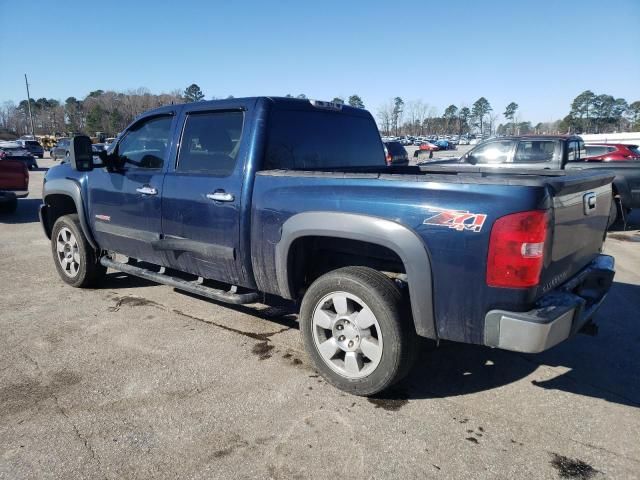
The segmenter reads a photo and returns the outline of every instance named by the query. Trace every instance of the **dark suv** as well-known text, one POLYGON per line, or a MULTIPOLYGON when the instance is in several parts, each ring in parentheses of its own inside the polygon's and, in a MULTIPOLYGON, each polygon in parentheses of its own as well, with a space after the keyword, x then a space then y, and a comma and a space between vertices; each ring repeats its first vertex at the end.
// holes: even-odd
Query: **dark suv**
POLYGON ((38 141, 34 140, 29 140, 21 139, 17 141, 17 142, 34 156, 42 159, 44 155, 44 149, 38 141))

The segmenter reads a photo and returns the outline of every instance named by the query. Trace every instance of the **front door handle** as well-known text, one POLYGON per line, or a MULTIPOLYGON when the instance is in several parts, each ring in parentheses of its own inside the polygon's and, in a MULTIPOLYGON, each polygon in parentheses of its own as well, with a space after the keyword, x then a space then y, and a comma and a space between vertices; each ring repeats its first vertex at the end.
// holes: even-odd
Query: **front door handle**
POLYGON ((214 191, 216 192, 206 194, 206 197, 211 200, 215 201, 226 202, 232 202, 234 199, 234 195, 230 193, 220 190, 214 191))
POLYGON ((136 188, 136 192, 140 193, 144 195, 157 195, 158 192, 157 189, 148 185, 145 185, 139 188, 136 188))

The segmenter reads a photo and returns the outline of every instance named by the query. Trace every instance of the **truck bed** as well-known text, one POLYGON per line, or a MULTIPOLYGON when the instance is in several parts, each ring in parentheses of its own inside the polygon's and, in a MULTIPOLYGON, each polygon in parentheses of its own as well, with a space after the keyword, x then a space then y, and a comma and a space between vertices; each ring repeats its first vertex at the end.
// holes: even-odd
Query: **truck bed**
POLYGON ((453 165, 432 167, 418 166, 319 170, 267 170, 257 172, 254 186, 251 225, 251 242, 254 259, 253 271, 260 290, 276 294, 280 293, 273 281, 275 269, 275 247, 280 240, 282 225, 294 215, 308 211, 349 213, 391 219, 415 232, 422 240, 430 258, 438 333, 439 338, 476 343, 483 343, 484 312, 492 308, 523 311, 533 307, 538 298, 561 284, 593 260, 601 248, 610 212, 612 174, 594 171, 548 171, 528 170, 504 172, 489 168, 453 165), (504 289, 487 287, 485 278, 487 253, 492 225, 496 219, 509 214, 534 209, 549 210, 551 226, 548 258, 538 287, 531 289, 504 289), (473 229, 471 225, 437 225, 428 220, 439 212, 463 212, 486 219, 480 228, 473 229), (587 217, 582 210, 585 193, 592 193, 598 197, 597 209, 587 217), (580 235, 580 242, 570 239, 575 235, 580 235), (461 301, 461 290, 466 298, 461 301))

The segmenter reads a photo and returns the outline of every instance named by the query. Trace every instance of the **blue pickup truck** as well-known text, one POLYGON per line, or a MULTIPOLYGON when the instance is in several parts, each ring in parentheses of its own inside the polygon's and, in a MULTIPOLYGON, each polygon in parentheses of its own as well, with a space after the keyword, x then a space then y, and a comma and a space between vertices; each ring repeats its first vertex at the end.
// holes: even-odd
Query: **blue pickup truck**
POLYGON ((54 264, 62 280, 73 287, 95 286, 110 268, 233 305, 264 302, 276 296, 296 303, 304 345, 317 370, 336 387, 358 395, 372 395, 391 386, 409 371, 421 338, 479 344, 521 352, 541 352, 572 336, 589 322, 610 288, 614 273, 614 259, 601 253, 610 212, 612 175, 593 171, 530 171, 504 172, 488 168, 465 169, 455 165, 426 167, 386 165, 383 147, 373 117, 365 110, 322 101, 261 97, 166 106, 143 114, 127 127, 110 150, 93 157, 88 137, 73 138, 69 162, 50 169, 45 178, 40 218, 51 245, 54 264))

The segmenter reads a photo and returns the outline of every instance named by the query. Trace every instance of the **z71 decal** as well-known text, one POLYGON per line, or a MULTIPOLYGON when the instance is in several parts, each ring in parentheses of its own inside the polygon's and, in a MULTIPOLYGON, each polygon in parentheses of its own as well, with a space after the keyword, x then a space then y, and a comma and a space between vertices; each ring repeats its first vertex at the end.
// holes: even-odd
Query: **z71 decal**
POLYGON ((467 211, 455 210, 433 210, 440 212, 424 220, 424 224, 451 228, 460 231, 468 230, 475 232, 480 232, 486 219, 487 215, 485 214, 481 214, 471 213, 467 211))

